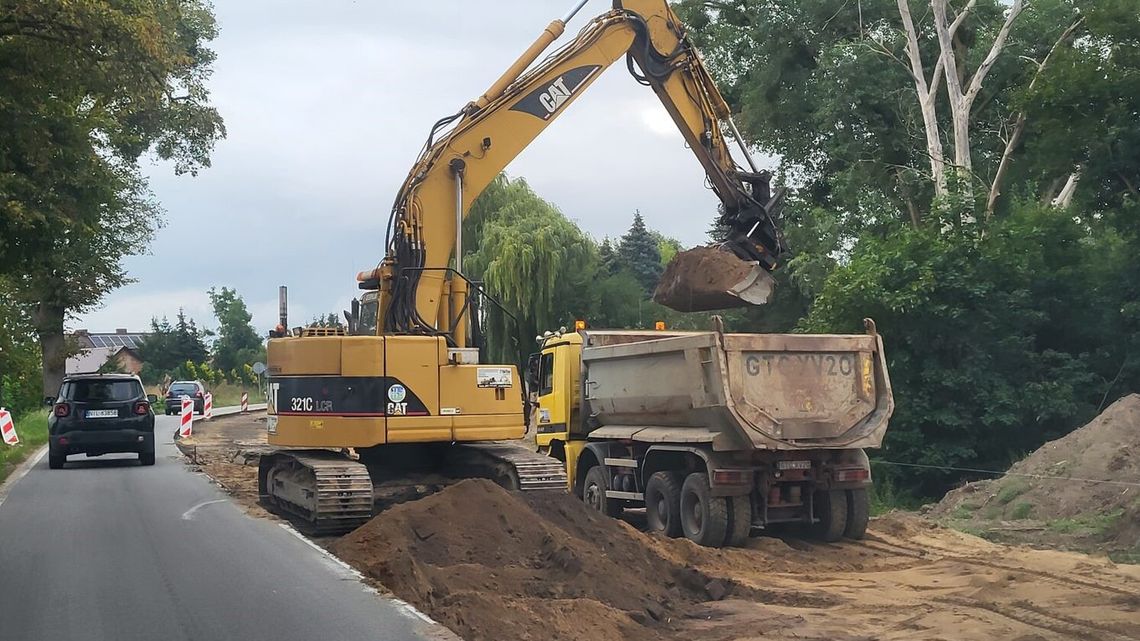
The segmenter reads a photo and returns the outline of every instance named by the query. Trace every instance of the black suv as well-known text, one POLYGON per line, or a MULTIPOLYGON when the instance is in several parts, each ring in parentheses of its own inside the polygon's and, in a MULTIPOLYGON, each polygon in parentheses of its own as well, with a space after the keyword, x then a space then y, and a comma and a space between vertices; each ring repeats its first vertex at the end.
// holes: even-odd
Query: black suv
POLYGON ((138 452, 141 465, 154 465, 155 459, 154 426, 156 420, 150 404, 158 398, 147 395, 138 377, 124 374, 71 375, 64 379, 57 398, 46 400, 54 407, 49 419, 49 467, 56 470, 63 467, 69 454, 84 453, 88 456, 97 456, 108 453, 138 452))
POLYGON ((181 411, 181 396, 187 396, 191 398, 194 404, 193 413, 204 414, 204 397, 206 390, 204 384, 198 381, 173 381, 170 386, 165 397, 165 415, 178 415, 181 411))

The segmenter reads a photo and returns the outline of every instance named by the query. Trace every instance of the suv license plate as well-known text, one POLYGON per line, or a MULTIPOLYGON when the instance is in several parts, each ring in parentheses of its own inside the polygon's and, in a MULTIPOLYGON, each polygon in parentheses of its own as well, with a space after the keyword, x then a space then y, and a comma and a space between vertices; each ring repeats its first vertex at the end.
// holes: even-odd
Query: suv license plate
POLYGON ((85 414, 86 418, 118 418, 118 410, 111 409, 109 410, 87 410, 85 414))

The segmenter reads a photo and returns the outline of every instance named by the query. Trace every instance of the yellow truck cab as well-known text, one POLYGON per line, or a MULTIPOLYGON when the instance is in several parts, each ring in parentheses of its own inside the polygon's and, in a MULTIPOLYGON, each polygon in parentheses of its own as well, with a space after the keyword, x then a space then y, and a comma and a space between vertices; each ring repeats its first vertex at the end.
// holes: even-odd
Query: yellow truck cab
POLYGON ((531 356, 527 368, 536 444, 541 451, 565 463, 569 490, 600 511, 617 517, 626 508, 645 508, 649 527, 708 546, 740 545, 754 529, 778 523, 800 523, 824 540, 862 537, 867 524, 870 465, 863 448, 879 448, 894 406, 882 343, 869 318, 864 335, 737 334, 725 332, 717 316, 712 331, 581 330, 545 334, 539 352, 531 356))

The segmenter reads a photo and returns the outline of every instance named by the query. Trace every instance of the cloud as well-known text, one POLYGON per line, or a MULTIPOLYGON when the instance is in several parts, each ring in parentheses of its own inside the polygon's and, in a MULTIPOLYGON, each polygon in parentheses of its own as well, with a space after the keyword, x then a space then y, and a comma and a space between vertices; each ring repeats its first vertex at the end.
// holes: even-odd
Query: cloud
MULTIPOLYGON (((292 320, 342 310, 357 291, 353 275, 382 259, 385 222, 396 190, 405 178, 433 122, 479 96, 555 17, 564 13, 570 1, 504 0, 472 12, 470 3, 454 0, 413 3, 328 1, 215 0, 221 35, 213 46, 218 55, 210 85, 213 99, 226 121, 229 137, 218 145, 209 168, 196 177, 178 177, 162 162, 148 168, 152 189, 167 212, 167 221, 147 255, 129 258, 125 265, 137 282, 110 295, 102 309, 83 315, 78 324, 94 330, 112 327, 145 328, 151 315, 175 315, 178 305, 194 305, 194 316, 209 317, 204 291, 216 286, 234 286, 247 302, 259 332, 275 325, 277 285, 289 285, 292 320)), ((638 209, 649 225, 690 245, 703 242, 717 205, 701 169, 649 89, 632 81, 620 60, 506 169, 512 176, 521 176, 595 238, 622 235, 638 209)), ((610 5, 599 0, 588 4, 561 42, 610 5)))

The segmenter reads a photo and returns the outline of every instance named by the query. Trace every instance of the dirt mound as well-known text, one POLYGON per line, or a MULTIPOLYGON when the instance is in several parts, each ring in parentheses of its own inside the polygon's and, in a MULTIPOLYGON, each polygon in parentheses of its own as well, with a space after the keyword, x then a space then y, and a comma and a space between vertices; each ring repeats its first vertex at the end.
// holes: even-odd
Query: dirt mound
POLYGON ((756 285, 750 289, 749 297, 754 303, 750 303, 726 292, 753 277, 754 264, 742 260, 730 252, 715 247, 703 246, 680 252, 668 264, 654 292, 654 301, 675 310, 683 312, 703 311, 738 307, 764 303, 771 292, 772 278, 765 273, 761 273, 756 285))
POLYGON ((1060 439, 1048 443, 1011 467, 1006 477, 969 484, 948 494, 932 511, 935 516, 965 529, 973 528, 993 538, 1029 542, 1070 549, 1099 549, 1127 559, 1134 555, 1140 561, 1140 395, 1132 394, 1117 401, 1091 422, 1060 439))
POLYGON ((334 544, 333 552, 471 641, 522 639, 654 639, 673 631, 673 621, 702 601, 750 591, 729 581, 720 581, 659 554, 648 538, 622 522, 599 515, 572 496, 550 493, 527 495, 510 493, 489 481, 473 479, 461 482, 421 500, 395 506, 334 544))

